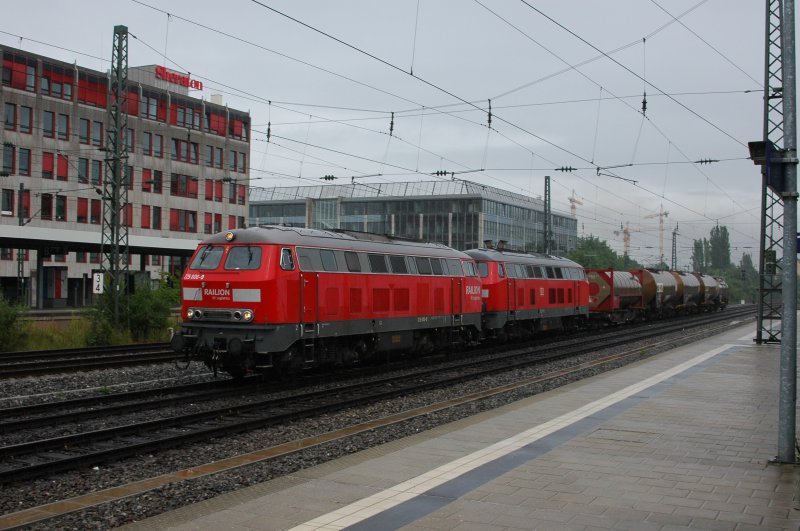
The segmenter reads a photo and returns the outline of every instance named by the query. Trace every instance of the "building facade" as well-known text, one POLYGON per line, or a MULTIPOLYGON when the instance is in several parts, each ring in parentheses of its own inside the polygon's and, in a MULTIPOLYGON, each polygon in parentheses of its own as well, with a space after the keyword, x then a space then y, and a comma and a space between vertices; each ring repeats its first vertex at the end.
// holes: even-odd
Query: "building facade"
MULTIPOLYGON (((542 200, 467 181, 429 181, 425 182, 382 183, 276 188, 250 188, 250 224, 281 224, 317 228, 342 229, 385 234, 442 243, 460 250, 502 245, 509 249, 534 252, 544 248, 544 204, 542 200)), ((553 254, 566 254, 577 246, 577 220, 569 214, 552 212, 553 254)))
MULTIPOLYGON (((220 97, 207 101, 189 95, 189 88, 203 87, 197 82, 187 83, 188 76, 154 65, 128 69, 127 128, 124 135, 128 153, 123 179, 129 202, 121 207, 120 218, 129 235, 153 236, 170 239, 201 239, 203 235, 246 225, 248 206, 250 114, 223 106, 220 97)), ((103 184, 106 174, 109 95, 109 74, 15 49, 0 47, 2 58, 2 83, 0 87, 0 105, 4 112, 4 126, 0 131, 3 159, 0 169, 0 225, 23 225, 101 233, 103 216, 103 184)), ((33 252, 0 247, 0 287, 5 296, 28 301, 44 299, 45 307, 81 306, 91 297, 89 277, 102 266, 100 253, 78 252, 58 254, 58 248, 44 255, 40 272, 33 252), (45 293, 31 293, 38 284, 45 293), (42 274, 44 283, 33 281, 42 274), (18 293, 18 286, 22 286, 26 293, 18 293)), ((152 278, 176 269, 178 263, 169 256, 131 256, 129 269, 148 271, 152 278)))

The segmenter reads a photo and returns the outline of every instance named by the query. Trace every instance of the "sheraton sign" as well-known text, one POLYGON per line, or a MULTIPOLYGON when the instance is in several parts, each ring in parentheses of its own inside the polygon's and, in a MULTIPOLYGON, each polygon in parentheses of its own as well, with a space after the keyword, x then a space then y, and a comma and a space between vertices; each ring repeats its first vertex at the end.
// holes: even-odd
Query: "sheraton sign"
POLYGON ((162 66, 156 66, 155 71, 155 77, 166 81, 172 83, 181 85, 191 89, 203 90, 203 85, 202 81, 192 79, 187 75, 180 74, 169 70, 162 66))

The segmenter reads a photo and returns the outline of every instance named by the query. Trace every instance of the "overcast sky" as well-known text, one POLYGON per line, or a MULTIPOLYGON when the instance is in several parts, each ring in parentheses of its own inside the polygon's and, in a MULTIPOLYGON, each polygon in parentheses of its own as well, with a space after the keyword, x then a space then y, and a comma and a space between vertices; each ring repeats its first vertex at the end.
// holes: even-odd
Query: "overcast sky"
POLYGON ((251 185, 264 187, 318 184, 322 175, 335 175, 342 184, 438 179, 429 175, 439 169, 457 173, 455 177, 535 196, 543 195, 545 174, 551 176, 553 209, 569 213, 572 190, 583 204, 577 206, 578 235, 597 235, 622 253, 621 225, 630 224, 632 257, 646 264, 656 263, 659 253, 659 210, 664 207, 664 258, 670 262, 672 230, 678 223, 678 266, 689 267, 693 239, 706 237, 717 222, 729 227, 734 262, 745 252, 758 255, 761 174, 748 158, 747 141, 761 140, 763 107, 764 2, 737 0, 574 0, 566 2, 466 0, 310 0, 140 1, 124 0, 3 1, 0 43, 100 70, 109 68, 114 24, 129 27, 129 66, 161 64, 204 81, 204 91, 192 94, 206 99, 218 92, 229 106, 252 113, 251 185), (491 130, 487 127, 489 100, 492 108, 491 130), (571 172, 554 171, 562 166, 576 168, 571 172), (692 163, 704 159, 720 160, 710 164, 692 163))

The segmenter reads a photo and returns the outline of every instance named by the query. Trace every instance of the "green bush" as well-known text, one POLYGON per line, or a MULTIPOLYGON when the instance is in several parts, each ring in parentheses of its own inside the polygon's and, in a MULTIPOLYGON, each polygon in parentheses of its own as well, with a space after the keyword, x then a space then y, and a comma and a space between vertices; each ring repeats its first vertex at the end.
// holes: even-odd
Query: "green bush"
POLYGON ((21 348, 24 338, 23 330, 21 328, 19 319, 22 310, 20 306, 13 304, 0 295, 0 350, 7 351, 12 351, 21 348))

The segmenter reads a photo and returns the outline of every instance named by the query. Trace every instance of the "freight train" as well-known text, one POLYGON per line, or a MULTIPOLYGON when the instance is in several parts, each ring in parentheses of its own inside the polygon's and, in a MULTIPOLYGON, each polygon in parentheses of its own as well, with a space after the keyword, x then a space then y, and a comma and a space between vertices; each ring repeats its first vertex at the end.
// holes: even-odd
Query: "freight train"
POLYGON ((580 329, 594 323, 658 317, 680 312, 721 309, 727 301, 724 282, 699 276, 641 270, 631 273, 585 269, 569 259, 491 249, 476 249, 462 252, 443 245, 372 234, 275 226, 231 230, 211 236, 198 246, 182 279, 181 329, 172 338, 173 349, 237 377, 268 371, 291 374, 317 366, 350 366, 396 355, 423 355, 442 350, 455 351, 480 341, 505 341, 511 338, 527 338, 544 331, 580 329))

